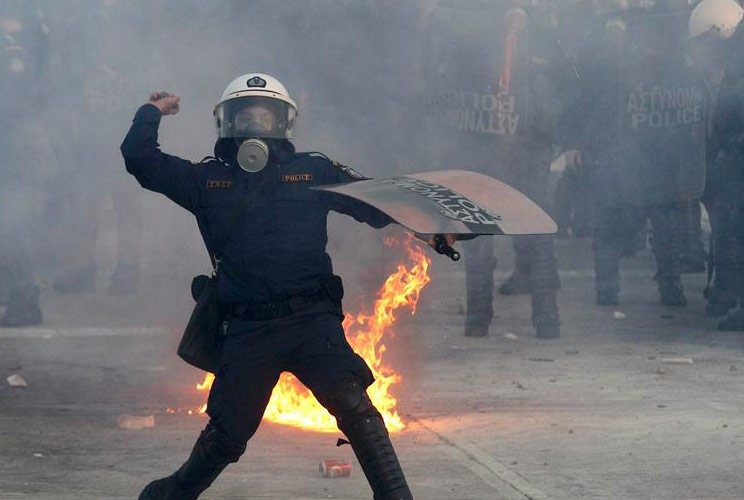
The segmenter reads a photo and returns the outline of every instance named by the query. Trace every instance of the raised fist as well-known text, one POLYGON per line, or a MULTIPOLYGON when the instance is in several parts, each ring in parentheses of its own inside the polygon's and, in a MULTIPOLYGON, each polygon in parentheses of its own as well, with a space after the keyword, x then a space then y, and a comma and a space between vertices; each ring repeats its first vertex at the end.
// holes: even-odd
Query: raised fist
POLYGON ((180 108, 179 106, 180 98, 178 95, 165 92, 152 93, 149 100, 149 103, 157 107, 160 111, 162 115, 173 115, 179 112, 180 108))

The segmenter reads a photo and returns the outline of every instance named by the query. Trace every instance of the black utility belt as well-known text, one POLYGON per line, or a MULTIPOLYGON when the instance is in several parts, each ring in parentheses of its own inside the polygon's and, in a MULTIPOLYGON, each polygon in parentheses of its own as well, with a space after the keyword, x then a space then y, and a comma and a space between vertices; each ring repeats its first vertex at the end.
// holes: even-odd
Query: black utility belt
POLYGON ((229 315, 252 320, 267 320, 285 317, 314 305, 324 300, 329 300, 340 303, 343 298, 343 286, 341 280, 338 276, 334 276, 321 282, 317 288, 281 300, 269 302, 248 302, 227 304, 227 311, 229 315))

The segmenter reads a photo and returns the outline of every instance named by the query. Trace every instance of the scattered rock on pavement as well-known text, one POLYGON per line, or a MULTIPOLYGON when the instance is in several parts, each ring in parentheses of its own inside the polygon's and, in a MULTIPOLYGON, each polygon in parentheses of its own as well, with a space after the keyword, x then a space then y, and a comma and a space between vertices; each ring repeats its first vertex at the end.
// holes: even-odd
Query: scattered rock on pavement
POLYGON ((693 364, 693 359, 691 358, 662 358, 662 363, 668 364, 689 365, 693 364))
POLYGON ((154 415, 140 416, 136 416, 124 414, 117 417, 117 424, 119 428, 129 430, 139 430, 149 428, 154 428, 155 424, 154 415))
POLYGON ((6 380, 11 387, 24 388, 28 387, 28 385, 24 378, 17 374, 13 374, 8 376, 6 380))

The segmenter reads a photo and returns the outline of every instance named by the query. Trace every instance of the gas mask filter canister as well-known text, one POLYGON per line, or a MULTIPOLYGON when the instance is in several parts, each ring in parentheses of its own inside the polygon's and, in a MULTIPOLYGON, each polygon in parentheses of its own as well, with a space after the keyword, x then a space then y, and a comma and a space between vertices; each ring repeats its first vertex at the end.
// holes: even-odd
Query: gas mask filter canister
POLYGON ((256 138, 249 138, 242 142, 239 147, 237 154, 237 161, 239 166, 248 173, 257 173, 267 166, 269 155, 269 147, 263 140, 256 138))

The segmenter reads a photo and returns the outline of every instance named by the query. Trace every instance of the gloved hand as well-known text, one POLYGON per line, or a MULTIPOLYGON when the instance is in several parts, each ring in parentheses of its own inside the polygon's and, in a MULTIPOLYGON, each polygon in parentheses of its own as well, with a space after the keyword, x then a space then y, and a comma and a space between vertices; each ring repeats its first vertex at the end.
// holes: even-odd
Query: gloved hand
POLYGON ((417 233, 414 235, 419 239, 425 242, 434 249, 438 253, 449 256, 452 260, 456 261, 460 259, 460 254, 452 248, 454 244, 458 239, 458 235, 449 233, 447 234, 432 234, 424 235, 417 233))
POLYGON ((164 92, 152 93, 148 102, 158 108, 162 115, 172 115, 177 114, 180 110, 179 101, 180 103, 180 96, 164 92))

